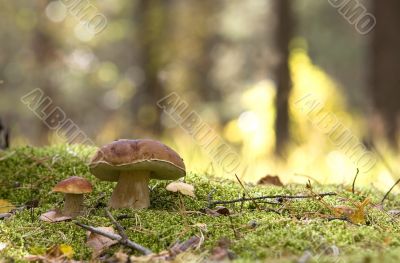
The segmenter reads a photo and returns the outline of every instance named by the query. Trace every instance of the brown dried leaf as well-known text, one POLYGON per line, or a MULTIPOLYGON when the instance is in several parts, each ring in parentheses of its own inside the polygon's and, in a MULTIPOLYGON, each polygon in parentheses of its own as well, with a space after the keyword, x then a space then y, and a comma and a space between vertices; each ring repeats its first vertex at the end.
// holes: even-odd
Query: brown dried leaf
POLYGON ((283 187, 284 185, 281 181, 279 177, 279 176, 266 175, 257 182, 258 185, 273 185, 283 187))
POLYGON ((227 208, 223 206, 216 206, 215 211, 216 212, 221 215, 223 215, 227 216, 231 214, 230 210, 227 208))
POLYGON ((355 208, 344 206, 336 206, 333 208, 336 216, 344 217, 345 218, 351 222, 355 224, 366 224, 365 208, 370 202, 371 201, 367 198, 360 204, 355 208))
POLYGON ((173 245, 169 250, 170 252, 170 256, 173 258, 182 253, 188 250, 192 249, 196 249, 200 247, 202 243, 202 239, 196 236, 194 236, 181 243, 178 242, 173 245))
POLYGON ((186 183, 180 182, 172 182, 166 186, 166 190, 173 192, 180 192, 181 194, 193 197, 195 197, 194 190, 195 192, 194 186, 186 183))
MULTIPOLYGON (((96 258, 102 254, 106 249, 113 245, 118 243, 118 241, 110 239, 104 236, 88 231, 87 234, 87 240, 86 245, 92 249, 93 251, 92 258, 96 258)), ((110 233, 115 234, 114 229, 111 227, 97 227, 97 229, 101 230, 101 231, 110 233)))
POLYGON ((50 222, 52 223, 64 221, 71 220, 71 217, 63 215, 60 211, 56 210, 51 210, 41 215, 39 219, 46 222, 50 222))
POLYGON ((230 210, 228 208, 221 206, 216 206, 215 209, 212 209, 206 208, 200 211, 208 215, 215 216, 219 216, 223 215, 227 216, 231 214, 230 210))

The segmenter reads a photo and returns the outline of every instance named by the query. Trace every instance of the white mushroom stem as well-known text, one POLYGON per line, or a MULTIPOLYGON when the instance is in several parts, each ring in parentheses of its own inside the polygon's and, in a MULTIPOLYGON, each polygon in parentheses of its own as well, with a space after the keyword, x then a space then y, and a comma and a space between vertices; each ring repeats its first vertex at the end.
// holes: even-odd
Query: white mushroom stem
POLYGON ((80 215, 83 210, 83 194, 65 194, 65 201, 64 206, 63 215, 73 217, 80 215))
POLYGON ((109 205, 112 208, 134 208, 138 209, 142 208, 146 208, 150 206, 150 199, 149 190, 148 186, 150 177, 150 172, 146 171, 128 171, 124 172, 121 172, 119 178, 117 185, 113 192, 109 205))

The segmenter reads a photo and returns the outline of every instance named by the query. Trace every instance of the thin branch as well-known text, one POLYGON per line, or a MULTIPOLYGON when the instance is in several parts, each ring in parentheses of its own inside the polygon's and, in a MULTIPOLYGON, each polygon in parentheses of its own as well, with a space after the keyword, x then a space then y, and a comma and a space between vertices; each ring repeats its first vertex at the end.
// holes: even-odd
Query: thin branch
POLYGON ((124 229, 120 223, 116 221, 114 217, 113 217, 111 213, 108 209, 109 208, 105 208, 106 215, 108 216, 111 221, 115 226, 117 229, 117 230, 121 236, 123 240, 128 240, 128 236, 126 234, 124 229))
POLYGON ((381 204, 385 203, 384 202, 387 198, 391 192, 395 187, 396 185, 400 183, 400 179, 398 179, 388 191, 384 196, 382 200, 381 199, 381 204))
POLYGON ((214 187, 209 193, 207 196, 208 203, 208 207, 211 207, 212 202, 213 198, 213 196, 212 196, 216 190, 214 187))
POLYGON ((281 202, 277 202, 265 201, 259 201, 256 203, 260 204, 264 204, 277 205, 282 205, 282 203, 281 202))
POLYGON ((229 214, 228 216, 230 223, 231 228, 234 234, 234 236, 237 240, 238 239, 240 238, 234 226, 232 218, 229 214))
POLYGON ((249 196, 249 201, 253 201, 254 204, 257 209, 258 210, 260 211, 261 209, 260 208, 255 201, 257 199, 253 199, 251 195, 250 195, 245 187, 237 175, 235 173, 235 176, 239 183, 243 189, 246 195, 249 196))
POLYGON ((352 192, 354 195, 355 191, 355 183, 359 173, 359 169, 357 167, 357 171, 355 176, 353 180, 352 187, 352 192))
POLYGON ((91 226, 83 224, 79 222, 75 222, 75 224, 93 233, 101 235, 106 237, 110 239, 118 241, 121 244, 125 246, 136 250, 140 252, 145 255, 148 255, 153 253, 152 251, 128 239, 125 240, 119 235, 103 231, 91 226))
POLYGON ((303 199, 319 197, 332 196, 338 195, 336 193, 330 192, 329 193, 325 193, 313 195, 302 195, 298 196, 284 195, 277 195, 265 196, 250 198, 243 198, 231 200, 223 201, 215 201, 211 203, 212 206, 215 205, 231 204, 232 203, 243 202, 250 201, 255 202, 256 200, 273 199, 277 198, 288 199, 303 199))
MULTIPOLYGON (((383 155, 378 149, 373 142, 370 146, 378 156, 379 157, 381 161, 392 176, 395 176, 396 174, 383 155)), ((400 183, 400 179, 398 179, 394 184, 388 191, 384 196, 381 201, 381 205, 382 205, 396 185, 400 183)))
POLYGON ((389 163, 380 151, 375 145, 374 143, 371 143, 369 146, 373 149, 375 154, 378 155, 379 158, 391 175, 396 175, 396 174, 393 170, 389 163))

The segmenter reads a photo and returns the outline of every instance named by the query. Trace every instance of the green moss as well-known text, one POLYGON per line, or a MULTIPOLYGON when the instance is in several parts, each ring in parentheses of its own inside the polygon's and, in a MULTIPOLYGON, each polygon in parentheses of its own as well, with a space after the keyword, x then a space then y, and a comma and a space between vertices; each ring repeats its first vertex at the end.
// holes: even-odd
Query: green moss
MULTIPOLYGON (((381 254, 385 256, 387 262, 398 262, 398 253, 400 249, 400 227, 397 221, 386 213, 369 206, 367 212, 367 225, 360 226, 337 220, 328 220, 322 215, 329 216, 330 210, 318 200, 294 200, 286 202, 281 214, 265 210, 260 211, 251 203, 227 205, 234 213, 230 218, 225 216, 215 217, 200 213, 199 210, 207 206, 209 193, 213 192, 213 200, 223 200, 234 199, 242 196, 243 190, 237 182, 188 173, 186 181, 196 187, 196 199, 183 197, 186 213, 179 209, 179 199, 176 194, 165 191, 166 181, 151 181, 151 209, 136 211, 126 209, 112 212, 116 216, 125 216, 120 221, 131 239, 157 252, 165 249, 178 240, 182 241, 193 235, 204 235, 203 251, 209 251, 222 237, 232 240, 231 250, 238 256, 238 261, 250 262, 256 259, 269 259, 276 262, 292 262, 300 257, 307 251, 312 254, 315 262, 336 262, 337 258, 330 255, 332 245, 340 250, 340 259, 344 262, 363 262, 367 256, 371 261, 378 260, 381 254), (201 224, 206 224, 206 229, 200 228, 201 224)), ((107 226, 111 225, 102 208, 110 196, 115 183, 101 182, 90 174, 86 164, 95 149, 78 146, 56 146, 47 148, 35 148, 27 147, 15 149, 0 154, 0 199, 6 199, 18 206, 32 200, 39 200, 39 206, 32 211, 24 210, 18 213, 8 220, 0 221, 0 241, 8 244, 7 248, 0 253, 0 257, 20 260, 27 254, 43 251, 55 244, 69 244, 74 248, 74 259, 90 259, 91 250, 85 246, 85 232, 70 221, 55 224, 45 223, 38 220, 40 214, 52 208, 62 206, 63 196, 50 192, 55 183, 69 176, 76 175, 82 176, 95 183, 94 192, 86 198, 85 203, 88 208, 86 215, 76 220, 95 226, 107 226)), ((368 197, 377 204, 383 194, 370 189, 365 189, 355 195, 348 191, 344 185, 314 187, 314 192, 323 192, 336 191, 340 196, 323 198, 328 205, 350 205, 363 200, 368 197)), ((252 196, 283 194, 307 194, 308 192, 303 185, 290 185, 284 188, 269 186, 255 186, 247 185, 247 189, 252 196)), ((399 203, 392 195, 388 203, 388 207, 399 207, 399 203)), ((277 209, 281 206, 260 204, 261 208, 269 207, 277 209)), ((110 252, 120 249, 115 245, 110 252)))

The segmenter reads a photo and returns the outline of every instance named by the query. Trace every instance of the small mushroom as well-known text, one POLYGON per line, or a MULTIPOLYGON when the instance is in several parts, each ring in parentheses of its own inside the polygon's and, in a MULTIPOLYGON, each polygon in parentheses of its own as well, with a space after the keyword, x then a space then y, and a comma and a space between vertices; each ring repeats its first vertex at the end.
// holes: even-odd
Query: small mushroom
POLYGON ((91 173, 101 180, 108 181, 118 181, 108 205, 112 208, 146 208, 150 206, 150 200, 148 183, 150 179, 171 180, 175 180, 186 175, 184 161, 175 151, 160 142, 148 139, 132 140, 125 139, 116 141, 99 149, 89 165, 91 173))
POLYGON ((64 208, 62 212, 62 215, 71 217, 75 217, 81 214, 83 210, 83 200, 84 194, 92 192, 92 187, 91 183, 87 180, 83 178, 77 176, 73 176, 58 183, 51 191, 56 192, 65 193, 65 199, 64 208))

